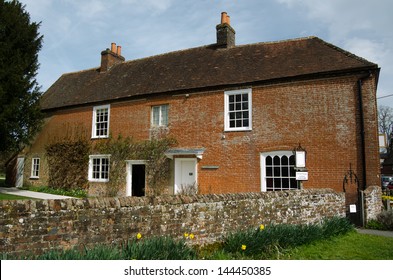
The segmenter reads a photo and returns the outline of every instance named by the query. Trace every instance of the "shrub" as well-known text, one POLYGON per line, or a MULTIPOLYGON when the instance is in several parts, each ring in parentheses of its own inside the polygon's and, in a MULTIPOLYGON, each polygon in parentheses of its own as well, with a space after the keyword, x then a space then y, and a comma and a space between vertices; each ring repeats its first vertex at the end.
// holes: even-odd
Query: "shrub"
POLYGON ((182 240, 177 241, 172 238, 168 237, 154 237, 144 240, 134 241, 130 241, 123 246, 124 259, 151 260, 185 260, 196 259, 196 252, 190 247, 182 240))
POLYGON ((390 211, 382 211, 377 217, 377 221, 381 223, 384 226, 385 230, 393 230, 393 210, 388 210, 390 211))
POLYGON ((298 246, 311 243, 320 240, 343 234, 353 230, 353 227, 347 219, 335 217, 337 218, 326 219, 320 224, 296 225, 284 224, 267 226, 262 229, 250 229, 229 234, 225 239, 223 250, 229 253, 236 254, 240 253, 247 256, 256 257, 268 258, 285 250, 298 246), (242 245, 246 245, 246 249, 241 251, 242 245))

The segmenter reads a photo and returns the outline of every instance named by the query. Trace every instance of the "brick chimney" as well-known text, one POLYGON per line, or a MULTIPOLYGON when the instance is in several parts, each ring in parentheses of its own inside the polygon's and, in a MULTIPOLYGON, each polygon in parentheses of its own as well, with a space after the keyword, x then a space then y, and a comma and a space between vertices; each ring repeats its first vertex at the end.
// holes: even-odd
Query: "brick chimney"
POLYGON ((125 59, 121 54, 121 46, 117 46, 117 48, 115 43, 111 43, 111 49, 107 48, 107 49, 101 52, 101 63, 100 72, 104 72, 108 71, 112 67, 117 64, 121 63, 126 60, 125 59))
POLYGON ((235 31, 230 25, 230 17, 228 16, 226 12, 222 12, 221 15, 221 23, 216 26, 217 32, 217 46, 223 48, 227 48, 234 47, 235 45, 235 31))

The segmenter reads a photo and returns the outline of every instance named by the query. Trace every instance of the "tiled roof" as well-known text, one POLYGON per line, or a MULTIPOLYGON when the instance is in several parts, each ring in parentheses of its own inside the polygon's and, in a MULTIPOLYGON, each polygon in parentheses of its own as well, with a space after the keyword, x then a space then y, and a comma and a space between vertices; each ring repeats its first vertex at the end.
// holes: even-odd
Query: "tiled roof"
POLYGON ((135 97, 168 92, 174 93, 183 91, 268 81, 312 75, 370 69, 377 69, 377 65, 334 46, 316 37, 309 37, 292 40, 244 45, 227 48, 218 48, 215 44, 196 48, 188 49, 140 59, 127 61, 114 66, 108 71, 101 73, 98 68, 77 72, 62 75, 47 91, 43 96, 41 102, 42 109, 47 110, 59 108, 135 97))

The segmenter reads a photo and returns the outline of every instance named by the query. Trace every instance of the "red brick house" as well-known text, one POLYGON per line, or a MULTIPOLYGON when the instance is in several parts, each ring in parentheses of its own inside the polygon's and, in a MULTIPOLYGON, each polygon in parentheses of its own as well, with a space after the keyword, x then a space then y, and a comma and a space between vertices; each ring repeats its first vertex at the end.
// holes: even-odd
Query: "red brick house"
MULTIPOLYGON (((307 152, 303 164, 307 171, 302 186, 306 188, 331 188, 342 192, 344 176, 350 171, 357 175, 361 189, 371 185, 380 185, 376 98, 379 69, 377 65, 315 37, 310 37, 283 41, 240 45, 235 45, 235 32, 229 22, 229 17, 223 12, 221 22, 217 27, 217 43, 135 60, 126 61, 121 55, 121 48, 114 45, 101 53, 100 67, 62 75, 43 95, 41 105, 47 117, 42 131, 19 158, 24 168, 24 181, 45 185, 47 179, 44 147, 54 138, 61 139, 68 136, 66 127, 82 127, 92 142, 120 134, 139 140, 149 139, 156 127, 164 128, 169 135, 177 140, 177 146, 165 152, 170 162, 172 175, 168 188, 170 193, 175 193, 182 184, 196 184, 200 193, 221 193, 275 191, 297 189, 295 151, 299 146, 307 152)), ((122 195, 143 195, 145 169, 143 160, 129 160, 126 167, 127 179, 122 188, 122 195), (131 186, 138 181, 142 186, 131 186), (134 181, 137 176, 143 179, 134 181)), ((89 169, 90 194, 96 193, 95 185, 107 183, 110 155, 91 154, 89 169)))

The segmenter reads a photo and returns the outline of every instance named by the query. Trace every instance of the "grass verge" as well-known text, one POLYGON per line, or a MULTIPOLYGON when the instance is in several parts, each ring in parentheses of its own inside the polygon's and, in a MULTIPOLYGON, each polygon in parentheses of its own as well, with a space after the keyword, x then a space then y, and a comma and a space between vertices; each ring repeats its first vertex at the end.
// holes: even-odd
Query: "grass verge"
POLYGON ((282 259, 301 260, 393 260, 393 238, 363 234, 355 232, 351 232, 343 236, 337 237, 327 240, 322 240, 311 244, 300 246, 291 250, 282 256, 282 259))
POLYGON ((0 193, 0 200, 27 200, 32 199, 32 198, 20 196, 10 194, 0 193))

